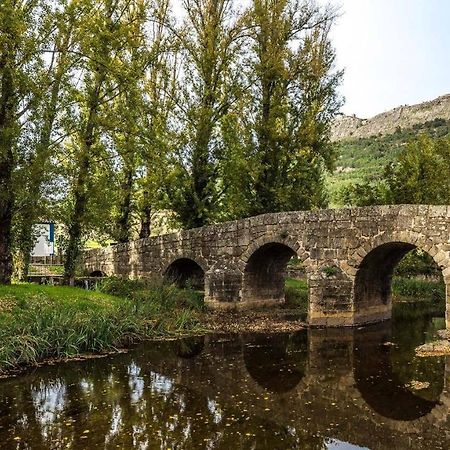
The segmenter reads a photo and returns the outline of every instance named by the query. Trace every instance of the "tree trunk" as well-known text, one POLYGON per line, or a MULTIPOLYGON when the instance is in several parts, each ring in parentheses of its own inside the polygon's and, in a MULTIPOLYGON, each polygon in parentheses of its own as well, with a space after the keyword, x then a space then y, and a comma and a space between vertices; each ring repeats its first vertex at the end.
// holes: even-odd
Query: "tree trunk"
POLYGON ((130 227, 131 205, 133 187, 134 175, 134 168, 133 164, 129 162, 125 164, 124 171, 124 177, 121 188, 122 192, 122 200, 120 208, 119 217, 117 222, 118 234, 118 241, 121 243, 125 243, 129 241, 130 235, 130 227))
POLYGON ((33 249, 35 242, 32 235, 33 227, 37 220, 39 205, 35 200, 40 198, 40 194, 42 190, 46 165, 51 155, 51 137, 56 117, 61 85, 63 77, 67 68, 67 54, 70 44, 72 33, 71 26, 63 37, 61 44, 55 46, 58 51, 59 57, 54 75, 50 92, 50 98, 44 111, 44 120, 42 128, 36 148, 35 156, 31 163, 27 189, 29 193, 33 193, 25 201, 23 208, 21 208, 22 219, 18 245, 21 251, 21 257, 23 261, 22 281, 26 281, 30 262, 30 255, 33 249))
POLYGON ((148 192, 144 192, 144 206, 142 210, 141 220, 141 224, 139 236, 141 239, 150 237, 151 233, 151 218, 152 208, 150 203, 147 199, 149 194, 148 192))
POLYGON ((105 72, 97 73, 97 80, 94 88, 91 92, 89 102, 89 112, 82 140, 83 147, 79 156, 78 173, 73 191, 74 205, 70 219, 68 229, 68 243, 66 251, 64 269, 64 284, 73 285, 74 283, 76 267, 80 253, 82 235, 87 206, 89 173, 91 168, 91 153, 94 142, 94 132, 96 126, 100 95, 101 89, 106 77, 105 72))
MULTIPOLYGON (((81 157, 78 174, 73 193, 74 197, 74 206, 69 225, 68 233, 69 237, 68 244, 66 251, 64 269, 64 284, 70 285, 74 285, 76 267, 80 253, 83 226, 87 203, 87 189, 88 173, 90 169, 90 155, 85 151, 81 157)), ((86 148, 91 149, 90 146, 86 148)))
POLYGON ((0 284, 10 284, 13 270, 12 249, 12 221, 14 202, 13 178, 12 177, 15 165, 13 148, 15 137, 15 100, 12 67, 12 59, 7 48, 2 55, 0 62, 1 83, 0 112, 0 284))

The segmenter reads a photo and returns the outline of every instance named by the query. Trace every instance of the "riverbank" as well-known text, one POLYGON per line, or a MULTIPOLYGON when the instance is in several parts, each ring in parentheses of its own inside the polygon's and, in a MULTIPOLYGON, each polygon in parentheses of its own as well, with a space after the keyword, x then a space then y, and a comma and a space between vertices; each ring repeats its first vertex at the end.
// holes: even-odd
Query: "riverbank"
POLYGON ((103 282, 100 287, 101 291, 89 291, 78 288, 21 284, 0 287, 0 374, 4 374, 51 359, 66 359, 76 357, 83 353, 101 353, 110 352, 150 338, 170 337, 199 332, 201 328, 201 319, 203 308, 201 296, 194 291, 178 289, 174 286, 161 284, 157 285, 143 282, 110 279, 103 282))
MULTIPOLYGON (((187 289, 179 289, 172 285, 151 283, 143 281, 110 278, 100 281, 97 292, 70 287, 21 284, 0 287, 0 376, 48 361, 57 361, 113 353, 144 340, 167 338, 210 332, 295 332, 307 326, 308 293, 306 281, 290 279, 286 282, 286 303, 276 308, 264 308, 248 311, 206 311, 201 293, 187 289)), ((394 302, 398 304, 399 315, 403 317, 416 314, 416 309, 412 303, 419 301, 429 304, 431 314, 442 314, 445 310, 443 285, 437 283, 397 277, 393 286, 394 302)))

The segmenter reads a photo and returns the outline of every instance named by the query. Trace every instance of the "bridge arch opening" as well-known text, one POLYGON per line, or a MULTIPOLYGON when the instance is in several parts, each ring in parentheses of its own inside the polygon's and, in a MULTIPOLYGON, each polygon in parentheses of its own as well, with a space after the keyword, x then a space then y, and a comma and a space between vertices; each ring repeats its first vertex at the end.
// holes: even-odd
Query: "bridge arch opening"
POLYGON ((99 270, 94 270, 88 275, 91 277, 97 278, 106 277, 106 275, 103 271, 99 270))
POLYGON ((164 279, 174 284, 180 288, 192 288, 196 290, 204 291, 205 273, 202 267, 195 261, 189 258, 179 258, 171 263, 164 272, 164 279))
MULTIPOLYGON (((411 243, 394 241, 380 245, 370 251, 364 258, 359 266, 355 279, 354 292, 354 306, 357 315, 365 316, 367 322, 391 318, 393 287, 395 287, 398 295, 403 295, 412 297, 421 295, 420 287, 427 283, 436 287, 435 298, 436 302, 442 301, 443 315, 445 311, 445 286, 441 268, 437 264, 431 256, 411 243)), ((428 293, 434 296, 431 286, 428 293)))
POLYGON ((275 243, 266 243, 254 251, 249 257, 244 270, 243 285, 243 301, 258 302, 276 301, 281 302, 285 300, 285 282, 287 273, 287 266, 290 261, 297 254, 292 248, 285 244, 275 243))

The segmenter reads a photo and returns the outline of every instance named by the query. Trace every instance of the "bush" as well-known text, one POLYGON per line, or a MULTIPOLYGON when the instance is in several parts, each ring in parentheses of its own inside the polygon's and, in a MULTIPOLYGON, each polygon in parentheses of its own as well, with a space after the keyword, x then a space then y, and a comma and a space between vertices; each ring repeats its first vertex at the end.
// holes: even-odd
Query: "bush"
POLYGON ((116 277, 110 277, 102 280, 97 286, 97 290, 104 293, 117 296, 128 299, 138 304, 137 307, 142 307, 146 305, 151 305, 158 310, 172 309, 177 308, 184 308, 197 310, 201 310, 204 306, 202 293, 191 288, 187 288, 181 289, 172 284, 163 281, 146 279, 135 280, 116 277))

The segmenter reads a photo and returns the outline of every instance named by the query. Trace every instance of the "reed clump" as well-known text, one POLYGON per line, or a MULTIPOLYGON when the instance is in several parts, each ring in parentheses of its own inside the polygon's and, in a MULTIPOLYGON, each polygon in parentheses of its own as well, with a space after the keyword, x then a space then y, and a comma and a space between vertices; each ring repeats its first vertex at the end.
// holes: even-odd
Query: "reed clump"
POLYGON ((114 350, 152 337, 173 336, 198 331, 203 309, 202 295, 190 289, 178 289, 175 285, 146 281, 137 281, 111 278, 100 282, 96 291, 89 291, 78 288, 55 286, 43 286, 28 284, 19 284, 8 286, 0 286, 0 374, 23 366, 34 365, 43 360, 75 357, 82 353, 95 353, 114 350))

